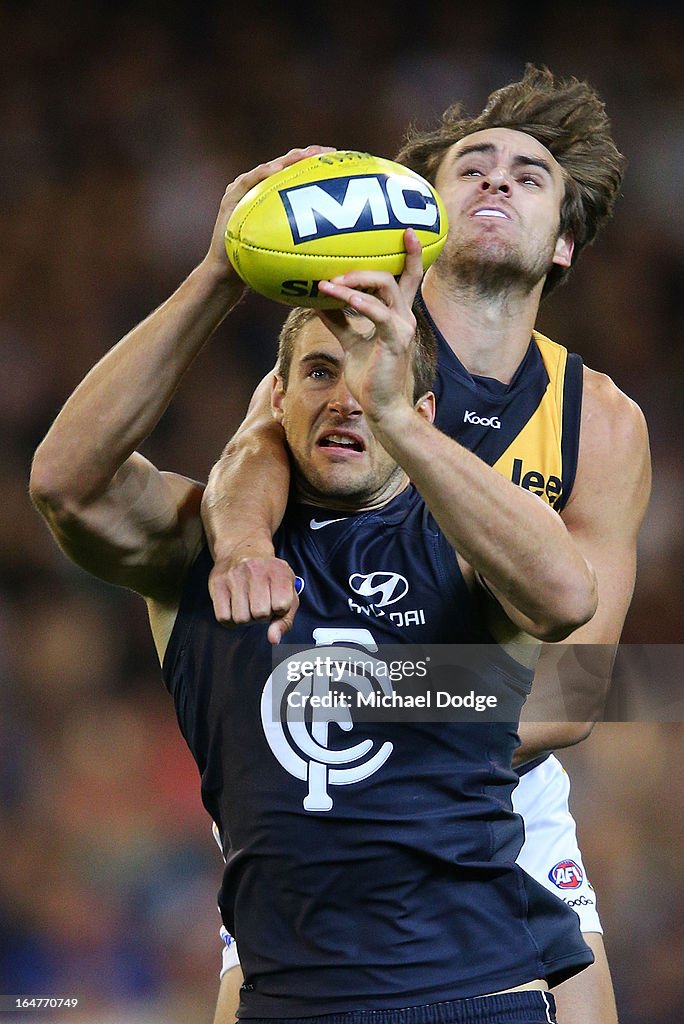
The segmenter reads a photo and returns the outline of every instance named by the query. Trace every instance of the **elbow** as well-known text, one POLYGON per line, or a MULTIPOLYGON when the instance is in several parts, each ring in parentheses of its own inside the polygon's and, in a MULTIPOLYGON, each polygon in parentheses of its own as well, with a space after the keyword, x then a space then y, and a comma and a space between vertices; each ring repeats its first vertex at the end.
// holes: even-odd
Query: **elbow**
POLYGON ((587 565, 587 572, 572 586, 566 581, 562 587, 556 591, 556 599, 547 607, 545 615, 541 617, 536 629, 531 631, 536 638, 546 642, 553 643, 565 640, 573 633, 592 619, 598 607, 598 594, 596 577, 592 569, 587 565))
POLYGON ((35 453, 29 480, 29 495, 35 507, 48 520, 55 523, 70 518, 78 503, 78 497, 72 491, 58 464, 41 446, 35 453))
POLYGON ((56 475, 49 459, 44 456, 41 447, 36 452, 32 464, 29 482, 29 495, 34 505, 40 512, 45 513, 48 509, 60 505, 60 490, 56 479, 56 475))
POLYGON ((585 722, 578 722, 566 723, 567 727, 567 740, 564 746, 570 746, 575 745, 587 739, 590 735, 595 724, 594 720, 585 722))

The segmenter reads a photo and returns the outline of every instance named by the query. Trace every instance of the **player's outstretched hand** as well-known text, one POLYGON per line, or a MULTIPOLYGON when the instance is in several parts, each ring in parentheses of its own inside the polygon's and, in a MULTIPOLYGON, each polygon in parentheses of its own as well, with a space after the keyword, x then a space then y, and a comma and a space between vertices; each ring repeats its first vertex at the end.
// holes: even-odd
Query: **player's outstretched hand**
POLYGON ((237 176, 227 187, 221 202, 209 249, 204 261, 214 272, 219 279, 242 289, 244 285, 228 260, 224 240, 226 225, 236 205, 247 193, 253 187, 271 175, 303 159, 324 153, 334 151, 334 147, 313 145, 305 148, 296 148, 281 156, 263 163, 252 169, 237 176))
POLYGON ((359 314, 359 318, 347 316, 342 310, 319 310, 318 315, 340 342, 345 352, 345 376, 348 387, 370 420, 379 420, 395 406, 412 402, 412 345, 416 329, 416 320, 412 310, 413 301, 423 275, 421 244, 413 228, 405 232, 406 257, 405 266, 398 282, 390 273, 360 269, 318 284, 320 292, 340 300, 359 314))
POLYGON ((209 576, 209 590, 217 620, 223 625, 234 626, 269 621, 268 641, 277 645, 292 626, 299 602, 295 589, 295 579, 293 571, 286 562, 274 556, 262 557, 251 556, 217 560, 209 576))

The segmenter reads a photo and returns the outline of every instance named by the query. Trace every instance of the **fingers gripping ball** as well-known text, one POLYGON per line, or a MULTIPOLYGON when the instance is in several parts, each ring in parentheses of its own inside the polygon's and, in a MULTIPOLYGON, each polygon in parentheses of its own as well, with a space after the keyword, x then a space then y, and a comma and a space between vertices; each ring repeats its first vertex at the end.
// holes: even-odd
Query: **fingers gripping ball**
POLYGON ((228 222, 225 237, 227 255, 242 280, 263 296, 292 305, 325 308, 339 306, 340 302, 318 294, 318 281, 358 269, 383 270, 397 276, 402 272, 405 259, 404 230, 414 228, 423 246, 423 265, 426 270, 438 256, 447 238, 447 218, 443 203, 431 184, 414 172, 397 163, 360 152, 338 151, 304 159, 274 174, 251 189, 237 205, 228 222))

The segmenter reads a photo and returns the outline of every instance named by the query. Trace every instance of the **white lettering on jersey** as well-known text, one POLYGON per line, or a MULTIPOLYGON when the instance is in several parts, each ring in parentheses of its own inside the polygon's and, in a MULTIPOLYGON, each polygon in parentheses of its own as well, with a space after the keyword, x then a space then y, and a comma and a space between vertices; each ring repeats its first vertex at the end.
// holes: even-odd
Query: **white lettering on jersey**
POLYGON ((498 417, 494 416, 488 418, 479 416, 473 412, 465 410, 463 422, 499 429, 501 428, 501 423, 498 417))

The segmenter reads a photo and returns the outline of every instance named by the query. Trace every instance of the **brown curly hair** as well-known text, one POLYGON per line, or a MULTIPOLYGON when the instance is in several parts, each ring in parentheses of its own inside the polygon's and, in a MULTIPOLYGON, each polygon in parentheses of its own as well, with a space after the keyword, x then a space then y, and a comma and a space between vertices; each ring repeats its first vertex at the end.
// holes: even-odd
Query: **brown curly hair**
MULTIPOLYGON (((613 141, 604 104, 589 84, 574 77, 566 80, 557 79, 548 68, 527 64, 523 78, 492 93, 481 113, 475 117, 467 117, 458 102, 447 109, 435 129, 422 132, 410 127, 404 144, 395 159, 413 169, 434 183, 438 169, 448 149, 466 136, 489 128, 500 127, 521 131, 535 138, 549 150, 564 172, 565 193, 560 212, 560 234, 570 233, 574 241, 573 266, 584 247, 592 242, 603 223, 610 218, 622 180, 626 162, 613 141)), ((570 269, 554 265, 546 277, 543 294, 547 294, 563 281, 570 269)))

